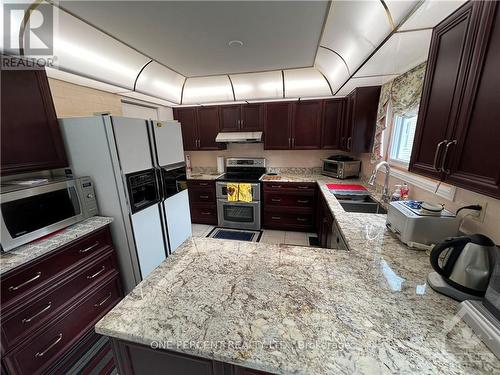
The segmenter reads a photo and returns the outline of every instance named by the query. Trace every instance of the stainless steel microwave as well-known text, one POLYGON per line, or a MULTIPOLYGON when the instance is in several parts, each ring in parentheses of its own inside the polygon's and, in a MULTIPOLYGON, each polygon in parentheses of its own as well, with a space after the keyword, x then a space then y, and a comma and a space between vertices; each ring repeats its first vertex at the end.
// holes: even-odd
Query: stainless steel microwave
POLYGON ((2 187, 0 210, 1 214, 1 245, 3 251, 7 251, 62 229, 97 214, 97 205, 92 181, 88 176, 83 178, 50 180, 43 183, 28 187, 18 180, 14 183, 6 183, 2 187))
POLYGON ((327 159, 323 159, 322 172, 323 175, 340 179, 355 178, 359 177, 360 170, 361 166, 361 162, 359 160, 345 161, 327 159))

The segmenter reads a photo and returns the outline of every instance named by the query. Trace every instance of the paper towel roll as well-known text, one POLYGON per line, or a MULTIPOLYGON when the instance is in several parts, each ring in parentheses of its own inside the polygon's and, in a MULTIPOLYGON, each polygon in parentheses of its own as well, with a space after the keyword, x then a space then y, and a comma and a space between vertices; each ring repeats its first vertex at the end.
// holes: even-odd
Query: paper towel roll
POLYGON ((224 173, 224 157, 222 156, 218 156, 217 159, 217 172, 220 173, 224 173))

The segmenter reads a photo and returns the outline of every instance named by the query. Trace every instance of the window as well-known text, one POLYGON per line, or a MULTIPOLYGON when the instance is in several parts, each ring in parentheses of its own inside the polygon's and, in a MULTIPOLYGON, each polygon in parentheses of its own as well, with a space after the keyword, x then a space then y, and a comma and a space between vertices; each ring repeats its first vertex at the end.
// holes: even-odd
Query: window
POLYGON ((398 163, 408 165, 410 160, 413 143, 416 127, 417 119, 417 115, 405 116, 401 116, 395 115, 392 129, 391 144, 389 152, 389 160, 398 163))

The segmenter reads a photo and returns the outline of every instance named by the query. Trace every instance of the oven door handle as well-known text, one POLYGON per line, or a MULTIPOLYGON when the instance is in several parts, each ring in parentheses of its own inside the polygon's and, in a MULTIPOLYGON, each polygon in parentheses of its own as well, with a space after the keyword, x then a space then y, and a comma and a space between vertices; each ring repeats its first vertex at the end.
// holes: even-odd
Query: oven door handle
POLYGON ((239 201, 229 201, 226 199, 219 198, 218 201, 219 202, 223 204, 239 205, 259 205, 260 203, 260 201, 245 202, 239 201))

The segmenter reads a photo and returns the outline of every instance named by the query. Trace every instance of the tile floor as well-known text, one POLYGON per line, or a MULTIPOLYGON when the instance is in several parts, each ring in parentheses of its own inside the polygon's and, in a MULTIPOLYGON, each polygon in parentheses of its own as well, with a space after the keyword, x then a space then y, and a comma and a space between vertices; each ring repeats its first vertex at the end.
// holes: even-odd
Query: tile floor
MULTIPOLYGON (((274 230, 263 230, 263 234, 259 242, 263 243, 274 244, 287 244, 303 246, 309 246, 309 237, 317 237, 316 233, 290 232, 274 230)), ((192 224, 192 235, 195 237, 206 237, 215 226, 200 224, 192 224)))

